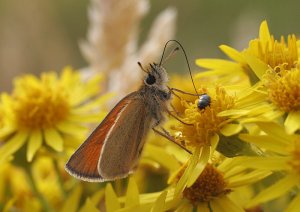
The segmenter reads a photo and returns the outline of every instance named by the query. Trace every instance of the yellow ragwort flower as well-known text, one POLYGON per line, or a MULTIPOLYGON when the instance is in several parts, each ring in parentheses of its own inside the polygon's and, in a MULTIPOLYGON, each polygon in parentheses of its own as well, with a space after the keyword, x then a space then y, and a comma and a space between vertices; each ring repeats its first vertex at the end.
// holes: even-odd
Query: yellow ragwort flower
POLYGON ((39 78, 32 75, 26 75, 15 80, 14 89, 11 95, 4 93, 1 96, 0 108, 3 115, 2 125, 0 129, 0 137, 4 141, 0 148, 0 162, 7 160, 27 142, 27 161, 31 161, 38 150, 42 147, 46 146, 58 152, 62 151, 67 144, 64 143, 66 137, 71 136, 75 139, 77 137, 84 136, 87 131, 85 124, 91 122, 99 122, 105 113, 100 111, 99 105, 109 96, 96 97, 100 91, 101 76, 97 76, 92 79, 84 81, 82 80, 79 72, 73 71, 70 67, 66 67, 62 72, 60 76, 53 72, 45 73, 39 78))
POLYGON ((291 70, 280 70, 276 72, 270 69, 264 77, 264 83, 268 92, 268 96, 271 102, 281 111, 285 112, 287 115, 284 123, 287 132, 291 134, 295 132, 296 130, 300 129, 300 67, 298 66, 295 68, 291 68, 291 70))
MULTIPOLYGON (((183 190, 183 192, 178 195, 172 186, 161 192, 141 194, 140 197, 139 211, 165 211, 183 211, 187 212, 198 211, 200 212, 205 211, 244 211, 246 205, 242 205, 238 202, 234 202, 236 198, 231 195, 232 193, 239 192, 239 188, 252 184, 268 176, 272 172, 261 170, 257 171, 248 169, 243 167, 238 158, 227 159, 216 162, 208 163, 201 174, 191 186, 183 190)), ((186 167, 187 168, 185 164, 178 173, 174 180, 175 181, 181 178, 183 171, 186 167)))
MULTIPOLYGON (((258 91, 265 94, 265 97, 260 101, 270 101, 275 107, 281 115, 288 114, 284 116, 286 129, 288 133, 292 133, 299 129, 300 129, 300 112, 299 101, 300 97, 299 86, 299 78, 300 74, 299 67, 299 45, 300 41, 296 39, 296 36, 292 34, 287 36, 286 40, 282 35, 280 40, 276 40, 273 35, 271 35, 266 21, 263 21, 260 26, 259 37, 256 39, 250 41, 248 48, 240 52, 230 47, 223 45, 219 47, 234 61, 207 59, 201 59, 197 60, 197 65, 210 69, 207 73, 199 73, 198 78, 207 75, 217 75, 221 77, 232 77, 242 75, 246 73, 254 89, 258 89, 258 91), (261 85, 260 87, 256 85, 261 85)), ((253 107, 253 111, 260 109, 253 107)))
POLYGON ((202 109, 198 109, 198 98, 194 103, 185 102, 185 110, 183 118, 184 122, 189 124, 180 123, 174 127, 174 130, 182 132, 182 137, 185 141, 186 145, 194 147, 201 146, 210 146, 212 137, 218 133, 222 127, 228 123, 227 119, 223 117, 219 117, 217 114, 225 110, 232 109, 235 103, 235 97, 228 94, 225 89, 220 87, 216 87, 214 91, 208 91, 208 89, 201 89, 198 93, 204 93, 208 94, 211 98, 210 105, 202 109))
POLYGON ((193 149, 193 153, 188 161, 188 165, 179 181, 175 191, 176 196, 186 187, 190 187, 196 180, 202 172, 215 149, 227 157, 235 157, 242 154, 251 155, 256 155, 261 153, 252 146, 242 141, 238 138, 237 134, 241 132, 249 122, 271 120, 279 116, 273 112, 272 107, 265 102, 260 100, 266 96, 254 89, 246 88, 239 86, 225 87, 217 86, 210 89, 203 88, 198 93, 207 93, 211 98, 211 104, 203 109, 199 109, 197 104, 198 100, 194 102, 187 102, 183 101, 185 108, 185 113, 181 116, 184 123, 179 122, 171 127, 175 135, 180 134, 177 138, 183 140, 187 147, 193 149), (252 110, 255 106, 256 110, 252 110))
POLYGON ((10 210, 13 208, 16 209, 28 209, 29 206, 34 210, 40 211, 41 207, 37 198, 33 195, 29 185, 26 180, 26 173, 21 169, 9 163, 3 163, 0 167, 0 204, 3 208, 4 205, 8 212, 10 210))
POLYGON ((280 40, 275 40, 273 35, 270 34, 267 23, 266 21, 263 21, 260 27, 259 38, 250 41, 249 46, 244 52, 244 53, 252 55, 259 59, 269 66, 277 71, 282 70, 289 70, 297 65, 298 59, 298 52, 296 36, 293 34, 287 36, 287 43, 282 35, 280 40))
POLYGON ((287 116, 285 120, 285 126, 288 133, 292 133, 299 129, 300 129, 300 97, 299 84, 300 80, 299 59, 299 53, 298 42, 295 35, 288 35, 286 43, 283 35, 279 41, 275 40, 273 36, 269 32, 268 26, 266 21, 261 23, 259 39, 252 40, 249 44, 249 47, 244 52, 245 57, 252 69, 261 80, 267 91, 267 95, 270 101, 280 110, 287 113, 287 116))
POLYGON ((233 78, 247 74, 251 83, 254 84, 260 80, 269 68, 271 68, 277 71, 282 70, 289 70, 297 66, 299 56, 298 51, 299 51, 298 44, 299 42, 293 34, 287 36, 287 43, 282 35, 280 42, 274 39, 274 36, 270 34, 267 23, 268 22, 264 21, 260 24, 259 38, 251 40, 248 47, 240 52, 226 45, 221 45, 220 48, 232 61, 217 59, 199 59, 195 62, 200 66, 211 70, 207 73, 199 73, 198 76, 213 75, 224 76, 233 78))
POLYGON ((300 173, 300 136, 297 134, 287 134, 283 126, 275 123, 266 123, 262 122, 257 124, 264 133, 264 134, 253 135, 245 134, 240 135, 241 139, 253 143, 261 148, 265 149, 270 153, 265 157, 247 157, 241 158, 241 161, 245 167, 253 168, 259 170, 267 170, 275 172, 280 172, 282 178, 267 188, 264 189, 248 203, 249 207, 264 203, 277 198, 288 194, 288 192, 293 192, 294 196, 292 200, 285 210, 286 211, 298 211, 300 207, 300 195, 299 191, 300 173))

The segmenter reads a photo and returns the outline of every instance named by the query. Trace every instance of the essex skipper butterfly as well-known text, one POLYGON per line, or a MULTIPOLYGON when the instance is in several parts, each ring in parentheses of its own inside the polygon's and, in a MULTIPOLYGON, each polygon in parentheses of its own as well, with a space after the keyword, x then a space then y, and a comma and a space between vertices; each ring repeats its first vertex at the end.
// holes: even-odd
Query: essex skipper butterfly
POLYGON ((159 64, 152 63, 146 71, 139 63, 141 68, 146 74, 142 84, 138 90, 126 96, 114 107, 100 124, 70 158, 65 167, 66 171, 73 176, 84 181, 96 182, 111 181, 117 179, 126 177, 136 169, 144 144, 146 135, 151 128, 156 132, 160 132, 154 128, 164 119, 163 114, 167 109, 169 101, 171 97, 171 90, 167 87, 168 77, 166 71, 161 65, 163 57, 167 44, 171 41, 175 41, 182 47, 176 40, 169 40, 166 44, 159 64))

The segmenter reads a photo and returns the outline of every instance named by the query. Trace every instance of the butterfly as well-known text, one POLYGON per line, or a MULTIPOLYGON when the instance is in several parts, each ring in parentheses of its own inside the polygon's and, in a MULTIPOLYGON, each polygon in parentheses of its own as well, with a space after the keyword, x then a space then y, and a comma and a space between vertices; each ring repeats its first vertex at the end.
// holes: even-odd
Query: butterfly
MULTIPOLYGON (((197 93, 192 77, 186 54, 181 44, 176 40, 169 40, 165 45, 163 53, 159 64, 153 63, 146 69, 142 67, 141 63, 137 63, 146 74, 142 83, 138 90, 131 93, 118 102, 116 106, 111 110, 105 118, 70 158, 66 164, 65 169, 68 173, 76 178, 86 181, 97 182, 110 181, 126 177, 136 169, 144 146, 146 136, 151 129, 183 148, 190 153, 185 147, 178 143, 164 130, 160 131, 155 128, 164 120, 164 111, 172 115, 168 110, 168 106, 171 98, 172 89, 167 86, 168 78, 167 72, 162 66, 162 61, 167 44, 173 41, 179 44, 183 51, 189 68, 190 74, 196 93, 197 93)), ((175 48, 168 58, 179 48, 175 48)), ((183 92, 177 89, 173 89, 179 92, 183 92)), ((173 115, 177 120, 182 121, 173 115)), ((198 94, 190 94, 198 96, 198 94)))

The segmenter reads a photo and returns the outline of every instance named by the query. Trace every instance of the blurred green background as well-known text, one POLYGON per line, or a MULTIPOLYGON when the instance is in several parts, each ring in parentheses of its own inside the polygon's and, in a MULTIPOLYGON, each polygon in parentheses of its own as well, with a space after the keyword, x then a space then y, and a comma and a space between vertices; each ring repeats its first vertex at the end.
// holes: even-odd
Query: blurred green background
MULTIPOLYGON (((90 0, 28 0, 24 1, 16 0, 0 0, 0 91, 10 91, 13 77, 25 73, 33 73, 37 74, 42 71, 58 70, 67 65, 71 65, 77 69, 87 65, 80 52, 78 45, 78 41, 85 38, 88 25, 87 16, 87 10, 90 0)), ((159 12, 169 6, 177 8, 178 13, 176 38, 182 42, 186 50, 193 69, 197 69, 193 62, 196 58, 205 57, 225 57, 218 49, 219 44, 227 44, 240 50, 246 47, 249 40, 257 37, 260 21, 266 19, 272 32, 276 37, 294 32, 297 36, 300 32, 299 21, 299 14, 300 2, 289 0, 284 1, 274 0, 260 1, 256 0, 248 1, 228 0, 230 1, 214 0, 207 1, 201 0, 179 1, 164 0, 166 1, 154 0, 149 2, 151 7, 148 14, 143 20, 140 26, 141 42, 146 35, 151 24, 159 12)), ((184 59, 170 60, 170 67, 177 72, 185 66, 184 59)))

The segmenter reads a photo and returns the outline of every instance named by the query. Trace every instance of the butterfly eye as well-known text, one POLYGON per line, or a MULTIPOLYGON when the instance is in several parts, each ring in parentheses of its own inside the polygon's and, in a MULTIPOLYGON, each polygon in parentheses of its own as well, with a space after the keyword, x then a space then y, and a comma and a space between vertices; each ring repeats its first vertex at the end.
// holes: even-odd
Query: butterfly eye
POLYGON ((211 101, 211 97, 209 95, 205 94, 204 94, 202 95, 201 95, 198 101, 198 104, 197 105, 200 110, 204 109, 208 106, 210 105, 211 101))
POLYGON ((149 85, 151 85, 155 83, 156 81, 156 79, 153 75, 149 74, 148 75, 148 76, 146 80, 146 83, 149 85))

